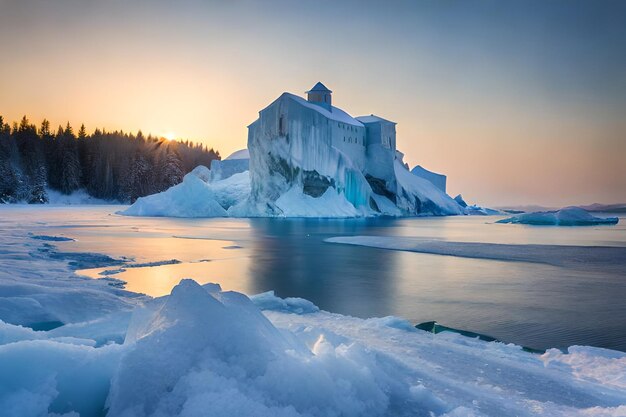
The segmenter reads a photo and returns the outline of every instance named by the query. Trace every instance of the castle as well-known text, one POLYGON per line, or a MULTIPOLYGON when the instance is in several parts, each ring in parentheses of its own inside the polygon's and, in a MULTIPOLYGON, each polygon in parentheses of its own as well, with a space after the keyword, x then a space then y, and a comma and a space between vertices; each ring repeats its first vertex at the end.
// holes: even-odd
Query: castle
POLYGON ((307 99, 285 92, 260 112, 258 119, 248 126, 248 148, 250 152, 250 168, 253 197, 270 205, 282 194, 297 184, 306 195, 319 198, 330 186, 343 195, 352 205, 380 211, 381 204, 386 206, 390 203, 406 213, 418 214, 424 211, 423 202, 398 184, 399 176, 406 178, 405 173, 398 173, 399 168, 410 174, 402 161, 402 154, 396 150, 396 123, 375 115, 353 117, 341 109, 332 105, 332 91, 319 82, 306 92, 307 99))

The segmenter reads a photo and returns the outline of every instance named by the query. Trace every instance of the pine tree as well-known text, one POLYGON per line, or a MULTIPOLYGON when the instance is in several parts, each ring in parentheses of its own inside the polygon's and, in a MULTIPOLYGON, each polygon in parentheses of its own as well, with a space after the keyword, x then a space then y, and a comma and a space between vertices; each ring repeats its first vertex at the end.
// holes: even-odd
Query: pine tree
POLYGON ((45 166, 41 165, 37 170, 32 181, 32 184, 29 191, 29 196, 27 200, 28 204, 40 204, 49 202, 48 197, 46 190, 46 171, 45 166))
POLYGON ((9 126, 4 123, 4 119, 0 115, 0 203, 11 203, 17 201, 17 193, 21 175, 18 165, 19 157, 17 146, 14 138, 11 134, 11 130, 9 126))
POLYGON ((184 176, 182 166, 181 158, 177 151, 171 151, 167 150, 165 157, 161 158, 161 163, 158 170, 160 177, 159 182, 160 188, 159 192, 165 190, 181 182, 184 176))
POLYGON ((68 123, 61 137, 61 166, 60 189, 64 194, 70 194, 79 188, 81 183, 80 180, 81 175, 80 168, 80 164, 76 140, 69 122, 68 123))

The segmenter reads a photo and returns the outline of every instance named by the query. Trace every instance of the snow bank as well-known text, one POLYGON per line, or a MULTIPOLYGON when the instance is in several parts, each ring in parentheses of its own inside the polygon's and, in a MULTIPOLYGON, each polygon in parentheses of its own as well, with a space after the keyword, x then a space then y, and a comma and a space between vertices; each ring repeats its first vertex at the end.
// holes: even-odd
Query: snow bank
MULTIPOLYGON (((276 328, 246 296, 231 292, 210 293, 192 280, 183 280, 166 300, 148 312, 142 312, 127 338, 126 348, 113 379, 108 400, 109 415, 141 416, 148 415, 173 416, 177 415, 256 416, 351 416, 413 415, 412 411, 424 407, 413 394, 408 383, 394 378, 399 365, 377 361, 376 355, 355 344, 333 344, 320 335, 312 346, 276 328)), ((424 397, 429 398, 433 394, 425 393, 424 397)))
POLYGON ((617 217, 603 218, 593 216, 585 210, 578 207, 567 207, 557 211, 552 211, 528 213, 518 215, 497 221, 497 223, 525 224, 532 225, 545 225, 568 226, 601 225, 603 224, 610 225, 617 224, 619 220, 617 217))
POLYGON ((269 292, 249 298, 239 293, 224 291, 217 285, 200 285, 191 280, 182 280, 168 296, 137 303, 132 313, 124 311, 102 316, 95 320, 63 326, 44 333, 0 321, 0 408, 3 416, 93 416, 283 416, 287 417, 346 416, 619 416, 626 410, 626 353, 575 346, 565 353, 553 349, 541 356, 525 352, 517 346, 486 342, 449 333, 434 334, 418 330, 402 319, 391 317, 364 320, 321 311, 309 301, 296 298, 282 299, 269 292))
POLYGON ((224 160, 227 160, 250 159, 250 155, 248 150, 249 149, 245 148, 234 152, 229 156, 224 160))

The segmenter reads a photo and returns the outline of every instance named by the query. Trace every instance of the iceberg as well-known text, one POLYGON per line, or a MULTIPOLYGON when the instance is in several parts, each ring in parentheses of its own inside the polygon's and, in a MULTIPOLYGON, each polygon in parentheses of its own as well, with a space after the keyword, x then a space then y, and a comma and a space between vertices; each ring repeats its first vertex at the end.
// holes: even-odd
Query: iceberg
POLYGON ((213 193, 204 181, 192 173, 188 173, 184 178, 182 182, 160 193, 138 198, 137 201, 125 210, 117 213, 129 216, 172 217, 227 217, 226 211, 216 200, 213 193))
POLYGON ((577 226, 596 225, 615 225, 620 220, 616 217, 603 218, 594 216, 582 208, 576 207, 567 207, 556 211, 551 211, 526 213, 499 220, 495 223, 525 224, 533 225, 577 226))
POLYGON ((227 210, 232 206, 239 204, 247 198, 250 192, 250 179, 248 171, 234 174, 223 180, 211 182, 207 167, 198 167, 185 176, 182 182, 161 193, 139 198, 135 203, 125 210, 118 212, 118 214, 130 216, 175 217, 195 218, 200 217, 228 217, 227 210))

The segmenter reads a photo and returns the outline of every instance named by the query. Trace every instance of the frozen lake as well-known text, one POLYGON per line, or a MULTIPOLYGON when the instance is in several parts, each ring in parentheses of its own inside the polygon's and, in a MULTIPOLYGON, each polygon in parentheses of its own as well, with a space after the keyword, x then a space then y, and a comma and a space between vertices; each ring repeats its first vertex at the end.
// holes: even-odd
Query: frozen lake
POLYGON ((494 224, 500 217, 470 217, 333 220, 277 219, 183 219, 126 217, 113 214, 122 206, 64 207, 28 206, 1 206, 0 211, 0 228, 33 242, 32 236, 65 236, 76 241, 49 241, 58 251, 100 253, 116 258, 129 258, 128 265, 81 269, 77 272, 93 278, 110 277, 127 281, 126 289, 155 296, 165 295, 183 278, 192 278, 202 283, 217 282, 224 288, 251 294, 274 290, 279 297, 297 296, 310 300, 324 310, 363 318, 392 315, 403 317, 414 323, 435 320, 444 325, 483 333, 510 342, 535 348, 589 345, 626 351, 626 220, 622 217, 618 226, 568 227, 546 227, 494 224), (384 249, 350 244, 328 243, 325 238, 379 235, 393 249, 384 249), (394 242, 409 242, 423 253, 394 250, 394 242), (498 253, 497 259, 487 259, 491 253, 498 253))

